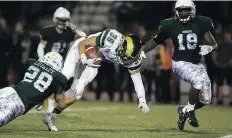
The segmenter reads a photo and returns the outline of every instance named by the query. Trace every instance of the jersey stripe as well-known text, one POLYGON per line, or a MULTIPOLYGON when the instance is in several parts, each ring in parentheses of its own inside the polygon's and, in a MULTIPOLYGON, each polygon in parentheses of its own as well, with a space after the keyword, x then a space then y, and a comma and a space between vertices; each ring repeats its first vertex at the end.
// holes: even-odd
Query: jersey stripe
POLYGON ((101 37, 100 43, 102 47, 104 45, 104 41, 105 41, 107 35, 109 34, 110 30, 111 29, 108 29, 104 31, 101 37))

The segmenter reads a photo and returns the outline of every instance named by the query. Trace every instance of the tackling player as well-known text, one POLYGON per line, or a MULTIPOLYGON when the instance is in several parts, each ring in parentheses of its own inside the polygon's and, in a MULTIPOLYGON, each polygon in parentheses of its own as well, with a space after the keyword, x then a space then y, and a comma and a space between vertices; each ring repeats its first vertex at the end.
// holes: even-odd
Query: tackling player
POLYGON ((167 19, 161 21, 158 34, 146 44, 144 51, 147 52, 149 51, 159 44, 163 44, 164 40, 171 38, 174 44, 174 54, 172 64, 172 68, 173 72, 179 75, 182 80, 188 82, 192 85, 189 94, 189 101, 187 105, 183 107, 181 105, 178 109, 179 116, 178 125, 179 129, 183 131, 185 122, 187 118, 191 126, 195 127, 199 126, 197 119, 195 116, 195 110, 202 108, 203 106, 211 103, 211 97, 212 93, 210 80, 204 67, 202 63, 202 55, 205 55, 211 52, 212 50, 217 48, 217 44, 214 39, 210 31, 212 31, 214 27, 211 19, 207 17, 203 16, 195 16, 195 6, 192 0, 177 0, 175 7, 176 17, 174 20, 173 18, 167 19), (203 38, 210 44, 208 45, 199 45, 203 38))
POLYGON ((39 61, 33 59, 29 59, 25 62, 25 66, 27 69, 23 80, 18 84, 12 87, 7 87, 0 90, 0 127, 8 123, 18 117, 26 113, 37 104, 41 102, 47 98, 55 92, 55 97, 59 102, 59 99, 65 98, 62 93, 66 85, 67 81, 66 77, 59 72, 62 68, 63 64, 63 59, 61 55, 55 52, 49 52, 39 61))
POLYGON ((80 61, 88 67, 83 71, 79 80, 75 79, 74 80, 73 84, 69 90, 64 94, 70 102, 64 101, 62 102, 66 104, 66 106, 61 107, 58 105, 52 112, 47 114, 44 119, 44 123, 47 125, 49 130, 54 131, 58 131, 55 125, 55 120, 57 115, 61 113, 65 108, 72 104, 77 100, 81 98, 84 91, 84 87, 90 82, 92 81, 97 74, 99 65, 93 64, 101 58, 87 59, 85 51, 88 46, 93 46, 103 54, 102 60, 105 60, 114 64, 119 64, 125 67, 129 70, 139 101, 138 108, 142 108, 142 112, 146 113, 150 110, 146 103, 144 86, 141 77, 139 70, 141 66, 142 59, 145 55, 142 51, 142 45, 140 40, 137 36, 133 35, 124 36, 116 30, 112 29, 107 29, 102 32, 92 35, 87 38, 81 38, 75 41, 72 45, 65 60, 64 67, 62 72, 68 79, 74 76, 77 72, 75 73, 76 63, 80 61))
MULTIPOLYGON (((55 25, 46 26, 44 27, 40 30, 41 40, 38 46, 37 52, 38 54, 39 60, 43 58, 44 54, 46 54, 48 52, 56 52, 62 55, 63 59, 66 56, 70 43, 81 36, 85 36, 87 35, 83 32, 77 30, 75 25, 74 25, 69 22, 70 18, 70 13, 66 8, 60 7, 54 12, 53 20, 54 24, 55 25)), ((52 97, 51 97, 49 98, 48 99, 48 112, 51 112, 54 107, 54 101, 52 97)), ((41 110, 43 104, 40 104, 36 106, 36 108, 37 110, 41 110)))

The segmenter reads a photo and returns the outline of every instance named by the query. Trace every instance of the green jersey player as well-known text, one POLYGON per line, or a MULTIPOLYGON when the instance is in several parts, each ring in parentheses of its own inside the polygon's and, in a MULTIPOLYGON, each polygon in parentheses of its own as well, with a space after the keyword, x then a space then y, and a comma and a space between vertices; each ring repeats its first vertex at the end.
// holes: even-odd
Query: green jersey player
POLYGON ((201 64, 202 55, 205 55, 209 53, 214 49, 218 47, 210 31, 212 31, 213 27, 214 27, 211 19, 207 17, 203 16, 195 16, 195 6, 192 0, 177 0, 176 5, 175 3, 176 18, 168 19, 161 21, 160 25, 159 32, 153 39, 148 42, 144 50, 145 52, 149 51, 159 44, 163 44, 164 40, 171 38, 174 44, 174 54, 172 64, 172 68, 173 72, 180 76, 181 79, 185 81, 190 83, 192 86, 189 93, 189 101, 187 105, 183 107, 181 105, 178 109, 179 116, 178 125, 179 129, 183 131, 184 127, 185 121, 188 120, 191 126, 195 127, 199 126, 197 119, 195 116, 195 110, 200 108, 211 103, 211 97, 212 93, 210 80, 204 67, 202 63, 201 64), (199 45, 204 38, 210 45, 199 45))
POLYGON ((26 113, 37 104, 41 102, 47 98, 54 93, 58 95, 62 92, 66 85, 67 81, 66 77, 59 72, 61 70, 63 63, 63 59, 61 55, 57 53, 53 52, 48 52, 41 61, 39 61, 32 59, 28 59, 25 64, 27 70, 25 74, 24 79, 18 84, 12 87, 7 87, 0 90, 0 127, 8 123, 18 117, 26 113))
POLYGON ((146 113, 150 110, 146 103, 144 86, 141 77, 140 70, 143 55, 141 42, 138 36, 132 35, 125 36, 116 30, 112 29, 107 29, 102 32, 91 35, 86 38, 81 38, 75 41, 71 47, 67 55, 62 72, 68 79, 74 76, 75 79, 76 73, 80 70, 76 68, 76 63, 81 62, 86 65, 87 65, 85 69, 81 74, 80 78, 74 80, 73 84, 70 89, 66 92, 66 96, 69 96, 70 102, 62 101, 67 105, 66 107, 62 107, 58 106, 50 113, 44 118, 44 123, 48 126, 49 130, 54 131, 59 131, 55 126, 55 120, 57 115, 59 114, 69 105, 73 103, 77 100, 81 98, 84 91, 84 87, 90 82, 92 81, 97 74, 99 65, 92 64, 99 58, 87 59, 85 52, 88 46, 92 46, 102 53, 103 57, 100 59, 110 62, 114 64, 118 64, 124 67, 128 68, 139 100, 139 104, 138 107, 142 109, 142 112, 146 113), (74 100, 72 97, 76 97, 74 100))

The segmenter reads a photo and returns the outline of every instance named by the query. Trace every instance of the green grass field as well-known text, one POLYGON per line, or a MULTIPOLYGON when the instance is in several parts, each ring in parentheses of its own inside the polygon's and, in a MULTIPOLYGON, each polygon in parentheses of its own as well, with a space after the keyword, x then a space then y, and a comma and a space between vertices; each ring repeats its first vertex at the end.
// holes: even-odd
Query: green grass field
POLYGON ((187 121, 185 131, 179 131, 177 128, 177 105, 150 105, 151 112, 147 114, 144 114, 138 109, 136 104, 122 103, 94 102, 86 102, 80 101, 69 108, 57 118, 57 126, 59 130, 58 132, 51 132, 47 131, 47 127, 41 121, 45 113, 33 111, 26 115, 18 118, 0 129, 0 138, 217 138, 223 136, 232 134, 232 108, 214 107, 207 107, 196 112, 200 126, 197 128, 191 128, 187 121))

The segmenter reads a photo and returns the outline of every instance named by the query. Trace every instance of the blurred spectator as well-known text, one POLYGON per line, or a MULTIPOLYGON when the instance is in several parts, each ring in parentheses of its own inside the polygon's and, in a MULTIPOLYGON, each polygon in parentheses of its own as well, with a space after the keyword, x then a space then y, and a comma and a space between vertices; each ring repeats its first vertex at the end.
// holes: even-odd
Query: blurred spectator
POLYGON ((18 83, 23 77, 24 73, 24 68, 23 64, 26 59, 28 59, 30 52, 30 47, 31 45, 30 38, 27 31, 25 29, 25 23, 22 21, 18 21, 15 25, 15 26, 12 38, 13 38, 13 43, 12 60, 12 67, 14 71, 15 74, 14 83, 18 83))
POLYGON ((171 60, 170 55, 166 48, 162 45, 160 45, 159 49, 159 53, 156 58, 157 67, 156 74, 156 90, 157 88, 156 93, 157 93, 156 95, 160 98, 156 98, 157 101, 158 99, 158 102, 167 103, 171 103, 170 87, 171 71, 171 60), (161 102, 160 100, 161 98, 161 102))
POLYGON ((119 91, 120 92, 120 96, 119 101, 123 101, 124 99, 124 93, 127 92, 128 96, 129 102, 133 102, 133 98, 132 95, 134 90, 134 86, 132 82, 132 80, 128 71, 128 69, 121 66, 116 66, 117 70, 116 75, 115 73, 116 87, 116 91, 119 91))
POLYGON ((98 70, 97 79, 98 84, 97 82, 96 97, 97 101, 98 100, 101 98, 101 94, 103 91, 107 91, 108 92, 110 101, 113 101, 114 97, 114 79, 115 71, 114 64, 108 63, 110 62, 104 62, 104 60, 101 64, 101 65, 98 70))
POLYGON ((213 54, 214 56, 215 62, 217 69, 217 83, 218 87, 217 94, 217 104, 221 105, 222 103, 223 105, 223 88, 224 80, 226 80, 228 86, 229 84, 230 88, 230 98, 232 98, 232 67, 231 65, 232 61, 232 57, 231 53, 232 49, 232 35, 230 31, 228 30, 227 29, 224 33, 224 40, 223 42, 219 44, 219 47, 217 53, 214 52, 213 54))
POLYGON ((0 54, 0 64, 1 62, 0 73, 1 78, 0 81, 0 88, 5 87, 8 85, 7 79, 7 75, 8 71, 9 63, 10 58, 9 57, 12 47, 12 42, 10 30, 8 26, 7 21, 3 18, 1 16, 0 21, 0 43, 1 47, 0 54))

